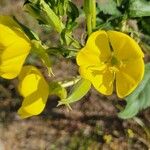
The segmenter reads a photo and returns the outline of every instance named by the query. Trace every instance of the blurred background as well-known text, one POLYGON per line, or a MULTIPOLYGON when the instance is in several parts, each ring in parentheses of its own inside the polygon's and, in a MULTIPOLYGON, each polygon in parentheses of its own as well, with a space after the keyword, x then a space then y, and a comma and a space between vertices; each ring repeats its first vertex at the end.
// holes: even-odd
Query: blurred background
MULTIPOLYGON (((17 111, 21 104, 22 100, 17 91, 17 80, 15 79, 10 81, 0 78, 0 150, 101 150, 148 150, 150 147, 150 141, 147 139, 150 138, 150 109, 148 109, 139 114, 137 118, 126 120, 122 120, 117 117, 117 113, 119 112, 119 107, 125 105, 125 102, 120 100, 114 95, 107 97, 100 94, 93 89, 80 101, 72 105, 72 111, 68 111, 64 106, 57 108, 58 97, 49 97, 46 108, 41 115, 22 120, 17 116, 17 111)), ((48 43, 52 41, 52 45, 57 45, 58 36, 52 31, 47 31, 40 28, 38 24, 30 15, 23 11, 23 0, 0 0, 0 15, 14 15, 21 22, 28 26, 33 30, 37 32, 42 40, 48 43)), ((57 60, 53 57, 53 71, 56 76, 49 79, 52 81, 56 79, 58 80, 67 79, 77 75, 78 71, 74 61, 66 60, 61 57, 57 60)), ((27 60, 31 63, 35 64, 44 74, 45 71, 42 67, 41 63, 34 59, 34 57, 27 60)), ((80 28, 76 31, 76 35, 78 38, 80 34, 85 28, 84 22, 80 20, 80 28)), ((76 0, 75 2, 80 8, 82 1, 76 0)))

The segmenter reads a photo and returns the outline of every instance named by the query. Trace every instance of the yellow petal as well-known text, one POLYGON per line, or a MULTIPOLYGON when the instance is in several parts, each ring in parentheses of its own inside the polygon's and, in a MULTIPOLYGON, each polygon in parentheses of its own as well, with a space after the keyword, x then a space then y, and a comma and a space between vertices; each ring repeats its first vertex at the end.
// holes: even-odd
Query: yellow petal
POLYGON ((139 59, 132 61, 127 61, 124 65, 119 71, 119 72, 116 73, 116 85, 117 95, 121 98, 122 98, 128 95, 133 92, 138 85, 142 79, 144 74, 144 62, 142 58, 139 58, 139 59))
POLYGON ((9 17, 0 16, 0 76, 4 78, 9 79, 15 78, 19 74, 23 64, 31 48, 30 42, 25 35, 18 27, 13 20, 9 17), (7 24, 10 26, 6 26, 7 24), (7 23, 11 23, 9 24, 7 23))
POLYGON ((77 60, 77 64, 80 66, 88 66, 101 64, 100 60, 99 56, 100 58, 100 53, 95 53, 91 51, 85 47, 83 49, 82 48, 78 54, 77 53, 77 58, 76 58, 77 60))
POLYGON ((80 74, 83 78, 87 79, 92 82, 92 83, 96 90, 105 95, 111 95, 113 91, 113 87, 114 75, 107 67, 108 66, 102 65, 104 66, 94 67, 80 67, 79 70, 80 74))
POLYGON ((14 44, 14 40, 15 42, 18 37, 16 33, 15 35, 15 32, 10 28, 9 27, 2 24, 0 24, 0 49, 1 51, 5 48, 12 44, 13 42, 14 44))
POLYGON ((20 93, 24 98, 21 108, 18 110, 18 114, 23 118, 26 118, 31 116, 40 114, 43 110, 46 104, 49 92, 49 87, 47 83, 42 75, 39 70, 32 66, 25 66, 21 71, 20 75, 19 76, 19 84, 18 88, 20 93))
POLYGON ((117 93, 120 98, 124 97, 131 93, 137 86, 142 79, 143 78, 144 70, 143 53, 138 44, 129 36, 123 33, 115 31, 108 31, 107 33, 104 31, 97 31, 92 34, 89 38, 85 47, 78 53, 77 58, 77 62, 80 67, 80 74, 82 77, 87 79, 91 81, 95 88, 100 92, 106 95, 108 95, 112 94, 113 90, 113 83, 115 79, 115 73, 116 75, 116 85, 117 93), (117 65, 113 64, 112 63, 112 56, 116 59, 118 63, 117 65), (110 51, 111 47, 113 50, 113 52, 110 51))
POLYGON ((15 37, 19 37, 24 39, 29 42, 29 40, 25 33, 22 31, 20 26, 14 21, 12 17, 8 16, 4 16, 0 15, 0 43, 2 43, 7 46, 11 44, 13 40, 14 41, 15 41, 15 37))
POLYGON ((2 50, 0 56, 0 76, 4 78, 9 79, 15 78, 19 74, 23 64, 26 58, 29 53, 30 48, 30 44, 25 41, 22 39, 18 39, 17 42, 14 43, 8 47, 2 50))
POLYGON ((113 31, 108 31, 107 33, 109 37, 110 42, 114 51, 115 56, 120 60, 131 60, 143 57, 144 55, 141 49, 135 40, 133 39, 129 36, 121 32, 113 31))
POLYGON ((80 66, 86 66, 97 65, 102 63, 107 60, 108 60, 108 59, 111 55, 111 53, 109 45, 107 33, 104 31, 99 31, 92 33, 87 41, 86 46, 82 49, 81 49, 77 55, 77 64, 80 66))

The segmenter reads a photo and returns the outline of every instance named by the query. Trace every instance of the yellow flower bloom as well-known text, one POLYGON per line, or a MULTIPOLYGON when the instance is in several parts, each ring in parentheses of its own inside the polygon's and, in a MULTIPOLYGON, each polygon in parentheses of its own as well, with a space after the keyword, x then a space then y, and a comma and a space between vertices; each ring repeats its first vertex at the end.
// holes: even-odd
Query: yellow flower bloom
POLYGON ((43 110, 46 104, 49 93, 49 87, 47 83, 42 75, 38 69, 32 66, 24 66, 21 71, 19 75, 19 83, 18 88, 20 93, 24 98, 21 108, 18 110, 18 114, 22 117, 20 118, 26 118, 31 116, 40 114, 43 110))
POLYGON ((144 70, 144 63, 143 59, 144 55, 143 55, 142 51, 138 45, 132 38, 125 34, 120 32, 114 31, 98 31, 91 34, 85 46, 79 52, 77 56, 77 64, 80 66, 79 71, 81 76, 91 81, 94 87, 101 93, 107 95, 111 95, 113 91, 114 85, 115 84, 118 97, 122 98, 130 94, 137 86, 142 79, 143 78, 144 70))
POLYGON ((11 79, 16 77, 19 73, 26 58, 29 53, 31 47, 29 39, 26 37, 25 33, 21 30, 19 25, 10 17, 6 16, 0 16, 0 76, 7 79, 11 79))

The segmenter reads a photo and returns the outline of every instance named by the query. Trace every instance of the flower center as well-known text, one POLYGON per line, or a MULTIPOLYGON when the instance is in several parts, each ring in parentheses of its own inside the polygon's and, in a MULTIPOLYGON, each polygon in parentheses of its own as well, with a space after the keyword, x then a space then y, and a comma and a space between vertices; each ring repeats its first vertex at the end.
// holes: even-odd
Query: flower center
POLYGON ((122 64, 121 61, 119 61, 113 54, 109 61, 109 66, 110 64, 109 69, 110 71, 116 73, 114 72, 118 72, 121 65, 122 64))
POLYGON ((119 71, 121 67, 124 67, 126 65, 121 61, 112 53, 111 57, 105 62, 105 63, 111 72, 115 73, 119 71))
POLYGON ((112 66, 118 66, 120 63, 116 57, 114 56, 113 55, 110 62, 112 66))

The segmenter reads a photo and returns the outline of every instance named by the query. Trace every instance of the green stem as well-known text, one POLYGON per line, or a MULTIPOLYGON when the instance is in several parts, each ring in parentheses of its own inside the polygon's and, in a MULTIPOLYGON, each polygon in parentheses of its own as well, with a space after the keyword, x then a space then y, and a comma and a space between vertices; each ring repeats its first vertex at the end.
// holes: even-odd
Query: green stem
POLYGON ((41 9, 43 13, 45 19, 47 23, 53 27, 54 27, 55 30, 60 33, 60 31, 61 33, 64 27, 65 27, 61 20, 59 18, 49 6, 44 0, 40 0, 40 3, 41 9))
POLYGON ((96 0, 92 0, 91 4, 92 2, 92 7, 91 5, 92 9, 92 27, 93 29, 96 28, 96 0))
POLYGON ((82 78, 78 76, 78 77, 75 78, 69 81, 59 82, 60 83, 62 87, 66 88, 72 86, 78 82, 78 81, 82 78))
POLYGON ((81 48, 81 44, 75 39, 74 40, 73 36, 68 33, 67 35, 66 33, 66 35, 71 42, 72 42, 71 45, 76 48, 79 49, 81 48))
POLYGON ((32 40, 32 47, 31 52, 37 55, 42 61, 44 65, 47 69, 49 76, 54 75, 51 68, 51 58, 50 60, 48 53, 47 55, 46 48, 47 48, 44 44, 43 46, 41 42, 36 40, 32 40))
MULTIPOLYGON (((54 12, 45 2, 46 1, 40 0, 40 4, 44 15, 45 17, 45 19, 49 25, 50 24, 58 33, 61 33, 65 27, 65 26, 61 20, 54 12)), ((72 35, 69 34, 71 33, 66 33, 66 37, 68 38, 70 44, 71 41, 73 47, 80 49, 81 47, 80 43, 75 39, 74 39, 72 35)))
POLYGON ((89 36, 92 32, 92 28, 91 19, 91 15, 87 15, 87 19, 86 17, 87 21, 87 32, 89 36))
POLYGON ((120 0, 116 0, 117 2, 117 6, 119 7, 121 3, 121 1, 120 0))
POLYGON ((95 27, 96 27, 96 0, 84 0, 84 10, 86 18, 87 30, 88 35, 90 35, 95 27))

